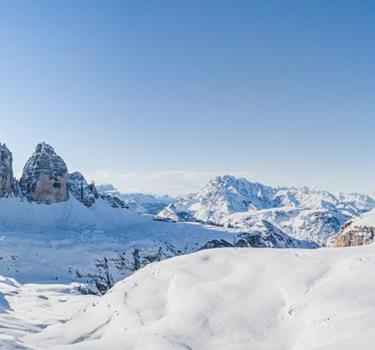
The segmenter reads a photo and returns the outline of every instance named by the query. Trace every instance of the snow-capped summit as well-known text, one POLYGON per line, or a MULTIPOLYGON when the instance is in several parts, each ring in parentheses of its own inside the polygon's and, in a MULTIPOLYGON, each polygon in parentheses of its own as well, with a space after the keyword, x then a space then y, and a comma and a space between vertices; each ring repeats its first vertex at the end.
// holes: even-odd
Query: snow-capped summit
POLYGON ((219 176, 212 180, 197 193, 189 195, 176 202, 174 206, 168 206, 156 216, 159 219, 164 219, 172 221, 177 221, 169 215, 180 217, 178 221, 184 221, 188 216, 193 220, 208 223, 220 225, 222 220, 228 215, 238 212, 244 212, 250 209, 263 209, 272 206, 272 199, 276 189, 257 183, 253 183, 243 178, 236 178, 233 176, 226 175, 224 176, 219 176))
POLYGON ((195 202, 191 209, 195 211, 200 211, 200 215, 199 219, 203 221, 209 221, 211 216, 214 216, 216 212, 220 215, 232 214, 230 213, 245 211, 249 209, 262 209, 270 206, 273 195, 275 191, 273 188, 257 183, 253 183, 243 178, 234 178, 236 177, 225 175, 227 176, 219 176, 209 182, 195 197, 195 202))
POLYGON ((296 207, 294 208, 302 207, 318 209, 331 209, 337 207, 339 204, 339 199, 332 194, 314 187, 302 186, 304 187, 281 188, 276 191, 274 200, 273 201, 273 207, 280 207, 284 206, 289 207, 296 207))
POLYGON ((375 200, 368 195, 342 194, 337 195, 312 187, 273 187, 231 176, 216 177, 197 193, 188 195, 165 207, 155 218, 161 220, 180 222, 187 221, 195 221, 217 225, 250 233, 254 226, 263 220, 270 222, 285 233, 299 239, 312 240, 320 244, 325 245, 328 239, 337 233, 345 222, 375 207, 375 200))
POLYGON ((65 201, 69 198, 67 186, 68 174, 68 170, 64 161, 55 151, 53 147, 43 142, 38 144, 34 153, 29 159, 24 167, 22 176, 20 180, 20 186, 22 194, 30 201, 33 201, 39 203, 56 203, 65 201))

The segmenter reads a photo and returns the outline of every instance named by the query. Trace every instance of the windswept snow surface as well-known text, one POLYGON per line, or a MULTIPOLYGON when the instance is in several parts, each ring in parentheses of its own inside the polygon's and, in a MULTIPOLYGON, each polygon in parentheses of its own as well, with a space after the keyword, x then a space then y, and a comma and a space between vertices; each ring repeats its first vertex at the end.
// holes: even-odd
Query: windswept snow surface
MULTIPOLYGON (((204 251, 151 264, 115 285, 107 294, 95 300, 79 311, 66 323, 53 325, 39 332, 35 332, 19 338, 25 349, 68 349, 155 350, 209 349, 258 350, 332 350, 373 349, 375 337, 375 273, 375 246, 353 248, 308 250, 218 249, 204 251)), ((53 312, 53 304, 43 307, 35 306, 37 315, 45 309, 45 316, 53 312)), ((18 309, 8 312, 10 316, 17 318, 20 314, 18 309)))
POLYGON ((375 210, 371 210, 373 211, 368 212, 357 218, 352 221, 352 224, 355 226, 359 226, 357 227, 364 226, 371 227, 375 227, 375 210))
POLYGON ((96 302, 99 297, 91 295, 83 295, 77 291, 77 285, 73 284, 68 285, 48 284, 27 284, 23 285, 17 282, 13 279, 0 276, 0 349, 4 350, 13 349, 32 349, 25 344, 22 339, 25 335, 39 332, 48 326, 68 321, 71 316, 91 302, 96 302))

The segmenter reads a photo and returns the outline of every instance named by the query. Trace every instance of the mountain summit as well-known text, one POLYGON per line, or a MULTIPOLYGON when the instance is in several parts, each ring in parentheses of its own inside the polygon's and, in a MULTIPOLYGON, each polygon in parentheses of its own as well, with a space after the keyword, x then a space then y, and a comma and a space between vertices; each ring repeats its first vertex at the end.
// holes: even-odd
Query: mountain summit
POLYGON ((250 232, 261 223, 265 221, 273 225, 288 235, 299 239, 316 241, 323 246, 339 231, 342 225, 351 219, 375 207, 374 198, 365 195, 353 194, 342 194, 336 195, 329 192, 306 186, 302 187, 273 187, 226 175, 213 179, 197 193, 188 195, 170 204, 157 215, 156 219, 160 220, 180 222, 189 221, 206 223, 246 232, 250 232))
POLYGON ((48 204, 66 202, 69 198, 73 197, 86 206, 89 207, 95 204, 96 200, 100 198, 107 201, 113 207, 120 208, 125 208, 126 204, 119 198, 98 193, 94 183, 89 184, 80 172, 69 173, 67 166, 62 157, 58 155, 52 146, 44 142, 42 142, 37 145, 35 150, 24 166, 22 175, 19 181, 13 178, 12 160, 12 155, 8 148, 4 145, 0 144, 0 198, 13 196, 18 197, 29 202, 35 202, 39 204, 48 204))
POLYGON ((23 195, 30 201, 34 201, 38 203, 56 203, 65 201, 69 198, 67 185, 68 173, 67 167, 64 161, 55 151, 53 147, 43 142, 38 144, 34 153, 29 159, 24 167, 22 176, 20 180, 20 188, 23 195))

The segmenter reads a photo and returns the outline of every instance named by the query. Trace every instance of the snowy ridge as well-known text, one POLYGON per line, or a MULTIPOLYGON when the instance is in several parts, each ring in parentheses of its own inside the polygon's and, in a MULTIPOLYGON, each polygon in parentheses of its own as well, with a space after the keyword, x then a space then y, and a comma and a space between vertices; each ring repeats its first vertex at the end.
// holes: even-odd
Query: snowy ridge
POLYGON ((316 248, 316 244, 291 238, 270 225, 256 228, 250 233, 245 235, 199 224, 173 224, 165 222, 155 221, 149 216, 144 216, 126 209, 113 208, 107 200, 99 198, 90 208, 74 198, 64 202, 46 205, 23 201, 19 198, 2 198, 0 202, 0 273, 15 278, 21 282, 49 283, 53 281, 68 283, 75 281, 86 285, 91 292, 106 292, 113 284, 149 263, 207 248, 232 246, 267 247, 280 248, 284 247, 295 248, 316 248))
POLYGON ((346 222, 375 207, 375 200, 369 196, 358 194, 342 194, 337 195, 314 188, 306 187, 293 188, 267 186, 257 183, 253 183, 245 179, 238 179, 232 176, 222 176, 210 181, 202 190, 195 194, 191 194, 172 203, 156 215, 156 219, 177 222, 194 221, 213 224, 228 228, 249 231, 257 221, 266 220, 276 226, 287 234, 300 239, 312 240, 323 245, 335 235, 346 222))
POLYGON ((373 325, 375 320, 373 291, 375 287, 375 277, 372 272, 375 261, 375 247, 371 246, 363 248, 306 250, 216 249, 175 258, 150 265, 117 284, 104 296, 82 309, 69 322, 52 326, 39 333, 22 338, 24 344, 41 349, 135 349, 149 350, 224 349, 245 350, 336 350, 371 349, 375 336, 373 325))
POLYGON ((67 166, 62 158, 55 151, 53 147, 43 142, 37 145, 36 149, 25 165, 19 184, 20 191, 14 191, 11 153, 5 146, 1 146, 0 173, 0 221, 0 273, 16 278, 22 282, 42 282, 61 281, 65 283, 75 281, 83 284, 87 291, 95 293, 105 293, 113 284, 149 263, 207 248, 235 246, 249 247, 296 248, 317 248, 316 244, 308 241, 292 238, 265 220, 257 226, 245 233, 217 227, 206 227, 202 225, 185 224, 177 225, 153 220, 150 216, 141 215, 138 213, 155 213, 175 199, 165 196, 161 197, 139 194, 121 195, 111 186, 96 187, 94 183, 88 183, 80 172, 69 173, 67 166))

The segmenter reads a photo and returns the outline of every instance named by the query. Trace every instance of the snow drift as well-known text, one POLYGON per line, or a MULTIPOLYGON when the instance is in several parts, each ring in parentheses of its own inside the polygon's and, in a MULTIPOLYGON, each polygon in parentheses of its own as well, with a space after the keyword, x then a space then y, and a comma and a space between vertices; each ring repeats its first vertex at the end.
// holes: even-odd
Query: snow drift
POLYGON ((79 312, 67 323, 49 327, 40 333, 24 338, 24 343, 39 349, 142 349, 163 350, 202 349, 265 350, 354 349, 372 349, 375 338, 375 300, 373 296, 375 285, 375 246, 356 248, 308 250, 220 249, 205 251, 152 264, 116 285, 105 295, 79 312))

